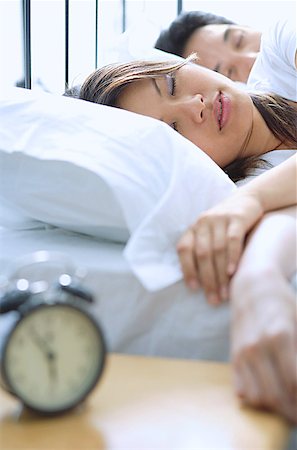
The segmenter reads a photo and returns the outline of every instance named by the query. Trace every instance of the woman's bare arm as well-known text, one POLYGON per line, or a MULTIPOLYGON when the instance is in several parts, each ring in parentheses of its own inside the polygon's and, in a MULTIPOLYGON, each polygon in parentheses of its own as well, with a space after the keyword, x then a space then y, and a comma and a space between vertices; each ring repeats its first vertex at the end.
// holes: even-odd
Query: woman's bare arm
POLYGON ((283 415, 290 420, 297 424, 297 329, 296 292, 291 285, 289 280, 297 268, 296 241, 296 208, 292 207, 267 214, 259 224, 252 232, 242 256, 238 269, 231 282, 232 338, 232 358, 236 391, 243 401, 254 406, 267 408, 283 415))
POLYGON ((198 218, 197 222, 186 231, 178 242, 177 248, 181 265, 186 283, 192 288, 200 286, 204 289, 209 302, 215 304, 227 299, 229 295, 228 288, 230 277, 234 274, 244 247, 244 243, 248 233, 261 219, 265 213, 297 203, 296 175, 297 176, 296 154, 284 162, 254 179, 239 189, 224 201, 204 213, 198 218))
POLYGON ((297 155, 294 155, 279 165, 265 172, 239 189, 242 194, 247 194, 255 197, 257 201, 259 201, 264 215, 264 213, 285 207, 293 205, 297 203, 297 155))

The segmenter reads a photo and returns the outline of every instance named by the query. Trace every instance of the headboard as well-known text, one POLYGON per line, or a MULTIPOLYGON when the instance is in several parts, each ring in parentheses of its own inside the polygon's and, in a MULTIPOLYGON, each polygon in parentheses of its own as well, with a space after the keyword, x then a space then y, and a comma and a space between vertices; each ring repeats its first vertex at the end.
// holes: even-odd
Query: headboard
MULTIPOLYGON (((24 78, 24 88, 31 89, 32 80, 31 57, 31 0, 21 0, 22 4, 22 32, 23 46, 24 78)), ((71 0, 64 0, 65 32, 65 85, 67 88, 69 81, 69 63, 70 53, 69 34, 70 24, 71 0)), ((94 0, 94 21, 93 21, 95 33, 94 69, 98 67, 98 17, 100 13, 100 0, 94 0)), ((127 0, 120 0, 122 13, 122 18, 121 22, 122 28, 122 32, 126 31, 127 17, 127 0)), ((178 15, 182 10, 183 4, 183 0, 176 0, 176 11, 178 15)))

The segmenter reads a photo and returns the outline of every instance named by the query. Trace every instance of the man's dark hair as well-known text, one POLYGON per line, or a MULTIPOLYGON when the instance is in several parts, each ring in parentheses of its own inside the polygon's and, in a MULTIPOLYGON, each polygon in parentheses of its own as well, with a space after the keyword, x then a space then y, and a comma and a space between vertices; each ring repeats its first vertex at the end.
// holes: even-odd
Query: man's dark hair
POLYGON ((184 49, 189 38, 196 29, 207 25, 218 24, 233 24, 235 23, 221 16, 201 11, 191 11, 189 12, 181 13, 170 25, 168 29, 163 30, 160 35, 155 44, 155 48, 170 53, 180 56, 183 56, 184 49))

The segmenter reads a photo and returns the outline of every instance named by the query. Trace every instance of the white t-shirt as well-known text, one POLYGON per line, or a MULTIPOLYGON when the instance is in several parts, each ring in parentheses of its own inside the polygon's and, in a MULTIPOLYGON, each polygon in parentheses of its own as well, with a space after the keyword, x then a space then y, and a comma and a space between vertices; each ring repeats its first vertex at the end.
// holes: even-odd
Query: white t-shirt
POLYGON ((297 72, 295 64, 295 57, 297 45, 296 34, 296 24, 293 17, 291 20, 279 21, 266 33, 262 35, 260 50, 259 54, 254 64, 247 82, 247 88, 251 91, 273 92, 289 100, 297 101, 297 72))

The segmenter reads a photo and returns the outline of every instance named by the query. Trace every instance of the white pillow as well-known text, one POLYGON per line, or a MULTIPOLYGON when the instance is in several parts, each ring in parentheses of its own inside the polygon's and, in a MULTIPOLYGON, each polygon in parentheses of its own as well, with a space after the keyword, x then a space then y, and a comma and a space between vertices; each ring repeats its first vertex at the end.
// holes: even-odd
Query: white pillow
POLYGON ((135 22, 124 32, 119 35, 106 49, 101 56, 99 62, 101 66, 116 62, 124 62, 134 60, 160 60, 164 61, 173 60, 173 61, 184 60, 184 58, 155 48, 154 46, 163 27, 161 27, 144 16, 140 14, 135 22))
MULTIPOLYGON (((231 193, 236 187, 219 167, 205 154, 193 144, 160 121, 118 109, 60 96, 14 88, 0 99, 0 202, 3 208, 18 219, 17 224, 24 227, 39 221, 97 237, 125 241, 132 235, 124 252, 134 272, 148 289, 159 289, 182 278, 175 249, 176 242, 182 232, 204 211, 231 193)), ((1 221, 5 226, 5 217, 1 221)))
POLYGON ((0 195, 2 211, 0 222, 4 226, 8 224, 20 228, 33 227, 32 219, 94 236, 126 242, 131 231, 135 229, 160 198, 165 190, 170 174, 170 149, 163 149, 167 154, 164 160, 160 160, 157 147, 166 145, 166 132, 162 135, 158 132, 160 125, 158 121, 117 109, 61 96, 15 88, 0 99, 0 195), (151 150, 152 135, 155 142, 155 151, 151 150))
POLYGON ((182 274, 176 250, 176 244, 181 235, 191 224, 195 222, 200 214, 222 200, 233 192, 237 187, 227 176, 208 156, 189 141, 178 135, 172 135, 171 149, 174 153, 174 163, 172 167, 171 178, 167 190, 156 206, 132 235, 126 246, 124 254, 134 272, 148 290, 152 291, 164 288, 182 279, 182 274))

